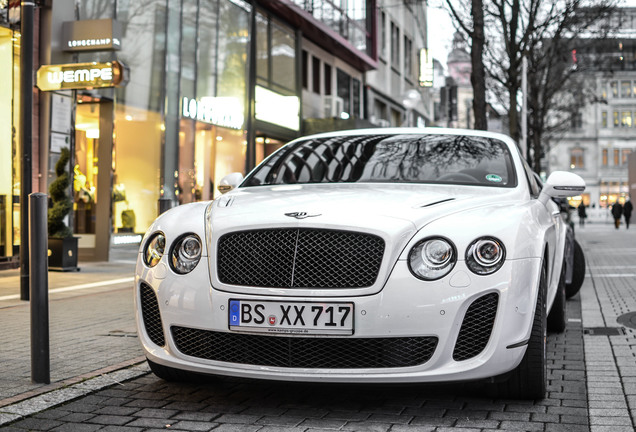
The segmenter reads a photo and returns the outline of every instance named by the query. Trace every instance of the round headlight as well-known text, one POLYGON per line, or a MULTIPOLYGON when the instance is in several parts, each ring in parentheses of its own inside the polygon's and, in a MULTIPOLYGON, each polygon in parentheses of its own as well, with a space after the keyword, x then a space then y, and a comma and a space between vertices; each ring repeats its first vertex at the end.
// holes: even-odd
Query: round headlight
POLYGON ((449 240, 439 237, 425 239, 417 243, 410 252, 408 262, 410 271, 418 278, 426 280, 435 280, 444 276, 450 272, 454 266, 456 261, 456 254, 454 245, 449 240))
POLYGON ((143 259, 145 264, 149 267, 153 267, 157 265, 161 259, 165 251, 165 236, 160 232, 153 235, 146 244, 143 255, 143 259))
POLYGON ((503 265, 505 257, 505 249, 502 243, 498 239, 491 237, 484 237, 476 240, 468 247, 466 254, 466 262, 469 269, 473 272, 479 275, 486 275, 494 273, 503 265))
POLYGON ((179 274, 186 274, 192 271, 196 266, 201 258, 202 246, 201 242, 198 236, 194 234, 188 234, 178 239, 173 247, 170 261, 172 269, 179 274))

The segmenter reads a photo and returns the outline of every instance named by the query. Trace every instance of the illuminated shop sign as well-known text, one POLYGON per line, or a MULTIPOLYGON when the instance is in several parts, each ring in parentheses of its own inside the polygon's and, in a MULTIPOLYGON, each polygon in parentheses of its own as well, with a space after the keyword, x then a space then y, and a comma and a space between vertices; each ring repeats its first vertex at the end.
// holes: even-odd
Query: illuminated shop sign
POLYGON ((260 86, 256 86, 255 90, 255 117, 256 119, 297 131, 299 130, 300 120, 299 114, 300 102, 298 96, 286 96, 279 94, 260 86))
POLYGON ((243 128, 244 120, 244 107, 238 98, 234 97, 204 97, 200 99, 190 99, 187 97, 183 97, 182 102, 182 116, 188 118, 206 123, 238 130, 243 128))
POLYGON ((434 73, 433 59, 431 53, 428 49, 420 49, 419 81, 420 87, 433 87, 434 73))
POLYGON ((62 49, 67 52, 88 51, 106 51, 121 50, 122 27, 117 21, 110 19, 93 20, 71 21, 63 23, 63 38, 62 49))
POLYGON ((44 91, 48 91, 72 89, 87 89, 120 86, 126 85, 128 73, 127 68, 120 62, 114 61, 101 63, 96 62, 53 65, 44 65, 39 68, 37 72, 37 85, 40 90, 44 91))

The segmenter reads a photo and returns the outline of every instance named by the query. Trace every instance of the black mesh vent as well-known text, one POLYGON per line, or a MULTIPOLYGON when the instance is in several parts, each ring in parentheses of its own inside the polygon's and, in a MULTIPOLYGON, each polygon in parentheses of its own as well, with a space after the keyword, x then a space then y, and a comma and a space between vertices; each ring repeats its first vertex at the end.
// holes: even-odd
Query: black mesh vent
POLYGON ((493 327, 497 310, 499 294, 495 293, 490 293, 475 300, 468 309, 464 318, 457 340, 453 355, 453 359, 457 361, 467 360, 476 356, 483 351, 489 340, 493 327))
POLYGON ((160 313, 156 296, 154 290, 147 285, 142 283, 140 289, 140 295, 143 321, 147 334, 152 342, 159 346, 164 346, 165 342, 160 313))
POLYGON ((171 331, 177 348, 184 354, 203 359, 234 363, 264 366, 299 368, 330 368, 334 369, 357 368, 386 368, 416 366, 427 362, 433 354, 437 344, 437 337, 371 338, 316 338, 267 336, 215 332, 181 327, 172 327, 171 331))
POLYGON ((375 283, 382 260, 384 249, 384 241, 378 236, 353 232, 311 229, 270 229, 237 232, 224 235, 219 240, 217 254, 217 269, 219 280, 226 284, 245 286, 285 288, 356 288, 369 287, 375 283))

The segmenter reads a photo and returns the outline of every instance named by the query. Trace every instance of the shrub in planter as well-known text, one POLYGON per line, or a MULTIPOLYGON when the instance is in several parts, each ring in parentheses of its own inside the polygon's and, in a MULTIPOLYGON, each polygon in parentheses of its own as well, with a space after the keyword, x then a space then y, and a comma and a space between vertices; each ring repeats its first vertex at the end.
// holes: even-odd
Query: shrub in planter
POLYGON ((65 217, 70 213, 73 204, 69 195, 70 177, 68 169, 70 158, 70 152, 68 148, 63 148, 59 159, 55 166, 56 178, 49 187, 49 194, 52 205, 48 210, 49 261, 49 268, 58 268, 64 270, 76 270, 77 266, 77 238, 74 238, 72 231, 65 223, 65 217))

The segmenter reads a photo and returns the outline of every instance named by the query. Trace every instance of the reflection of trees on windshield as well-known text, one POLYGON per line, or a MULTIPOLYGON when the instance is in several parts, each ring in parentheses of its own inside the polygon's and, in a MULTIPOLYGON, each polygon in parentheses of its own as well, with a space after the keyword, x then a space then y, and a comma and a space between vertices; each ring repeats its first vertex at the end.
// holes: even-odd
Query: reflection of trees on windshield
POLYGON ((303 141, 284 147, 251 175, 246 184, 252 186, 267 184, 283 184, 332 182, 406 182, 478 184, 493 186, 513 186, 514 180, 510 155, 506 146, 500 141, 488 138, 450 135, 377 135, 341 136, 303 141))
POLYGON ((484 138, 463 136, 442 136, 422 136, 415 138, 408 136, 396 136, 384 141, 377 146, 376 151, 367 165, 364 177, 368 177, 368 180, 385 179, 404 181, 433 180, 441 175, 460 171, 466 169, 474 168, 486 161, 499 159, 503 157, 503 147, 484 138))

